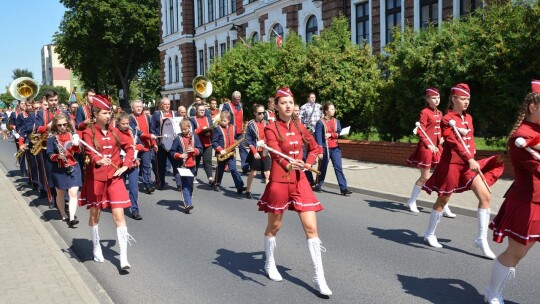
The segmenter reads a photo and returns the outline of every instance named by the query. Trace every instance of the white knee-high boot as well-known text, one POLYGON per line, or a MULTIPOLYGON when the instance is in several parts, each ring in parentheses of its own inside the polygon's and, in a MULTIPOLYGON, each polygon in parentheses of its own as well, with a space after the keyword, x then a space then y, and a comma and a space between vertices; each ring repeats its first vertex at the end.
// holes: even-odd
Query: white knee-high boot
POLYGON ((448 203, 444 206, 443 211, 443 216, 450 218, 455 218, 456 216, 456 214, 452 213, 452 212, 449 207, 448 203))
POLYGON ((515 277, 515 267, 507 267, 503 265, 496 259, 493 266, 491 274, 491 278, 489 283, 484 293, 484 298, 487 303, 492 304, 503 304, 504 302, 502 293, 503 289, 507 283, 515 277))
POLYGON ((127 248, 128 242, 131 246, 130 240, 136 241, 135 240, 128 232, 126 226, 120 226, 122 227, 117 227, 117 236, 119 244, 120 250, 120 265, 121 269, 126 270, 131 268, 131 266, 128 261, 127 258, 127 248))
POLYGON ((490 249, 488 244, 487 237, 488 227, 490 219, 490 209, 482 209, 478 208, 477 212, 478 232, 477 237, 475 240, 475 245, 481 249, 484 256, 491 259, 495 259, 496 255, 490 249))
POLYGON ((102 253, 99 234, 98 225, 97 225, 89 227, 91 228, 91 232, 93 247, 93 257, 94 261, 102 263, 103 261, 104 263, 104 258, 102 253))
POLYGON ((270 237, 264 236, 264 244, 266 260, 265 263, 265 269, 266 273, 271 280, 276 281, 282 281, 282 277, 277 269, 275 262, 274 255, 274 251, 276 246, 276 242, 275 237, 270 237))
POLYGON ((419 186, 415 184, 413 188, 411 196, 408 201, 407 203, 410 211, 414 213, 419 213, 416 202, 417 197, 419 194, 422 188, 419 186))
POLYGON ((440 213, 433 209, 432 209, 429 220, 428 227, 424 235, 424 240, 431 246, 437 248, 441 248, 443 247, 437 240, 435 233, 436 228, 442 216, 442 212, 440 213))
POLYGON ((326 249, 321 246, 322 242, 319 238, 313 238, 307 240, 310 253, 314 270, 314 275, 313 279, 312 279, 316 289, 323 295, 333 295, 327 284, 325 279, 323 266, 322 261, 321 251, 326 251, 326 249))

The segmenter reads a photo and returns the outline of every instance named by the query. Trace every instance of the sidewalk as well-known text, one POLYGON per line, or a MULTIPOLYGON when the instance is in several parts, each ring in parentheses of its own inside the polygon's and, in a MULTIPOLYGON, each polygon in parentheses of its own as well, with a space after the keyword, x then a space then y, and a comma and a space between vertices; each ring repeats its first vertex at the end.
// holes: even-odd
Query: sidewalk
MULTIPOLYGON (((347 180, 349 189, 354 192, 373 196, 405 204, 410 196, 414 184, 420 175, 419 169, 409 167, 381 164, 363 162, 347 159, 343 159, 343 167, 345 176, 347 180)), ((454 213, 471 216, 476 216, 478 200, 472 191, 452 195, 449 204, 454 213)), ((504 199, 503 196, 514 180, 500 179, 492 186, 491 213, 496 215, 504 199)), ((333 166, 330 161, 323 190, 339 193, 339 191, 333 190, 338 188, 333 166)), ((437 193, 428 194, 422 190, 417 200, 417 206, 431 209, 437 197, 437 193)))
POLYGON ((69 260, 70 255, 63 250, 53 238, 55 232, 51 226, 48 230, 43 223, 16 189, 12 182, 5 176, 6 170, 0 163, 0 184, 1 194, 0 207, 2 211, 0 218, 0 303, 99 303, 97 298, 69 260))

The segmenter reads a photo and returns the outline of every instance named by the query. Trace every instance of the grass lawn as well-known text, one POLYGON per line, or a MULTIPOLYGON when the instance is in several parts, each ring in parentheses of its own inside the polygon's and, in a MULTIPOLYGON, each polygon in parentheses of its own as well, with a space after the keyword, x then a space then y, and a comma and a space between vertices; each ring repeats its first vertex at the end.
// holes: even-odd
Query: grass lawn
MULTIPOLYGON (((481 137, 475 137, 476 149, 479 150, 502 151, 504 151, 505 147, 505 141, 503 140, 488 141, 481 137)), ((346 139, 354 140, 358 140, 362 141, 364 140, 373 141, 381 141, 377 133, 371 133, 367 140, 364 133, 352 133, 344 138, 346 139)), ((418 136, 412 135, 401 139, 397 142, 408 143, 418 143, 418 136)))

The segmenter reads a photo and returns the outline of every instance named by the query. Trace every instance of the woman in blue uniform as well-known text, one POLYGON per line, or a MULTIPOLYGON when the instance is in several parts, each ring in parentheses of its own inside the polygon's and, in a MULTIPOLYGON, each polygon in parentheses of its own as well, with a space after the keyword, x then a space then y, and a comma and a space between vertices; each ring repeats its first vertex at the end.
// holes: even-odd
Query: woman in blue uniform
POLYGON ((51 129, 52 135, 47 142, 47 155, 53 164, 50 178, 56 189, 56 203, 63 219, 67 222, 70 228, 79 223, 75 215, 77 208, 77 198, 78 190, 82 185, 81 171, 75 155, 81 152, 78 135, 74 133, 74 128, 71 122, 64 113, 54 115, 52 123, 51 129), (65 204, 64 199, 65 191, 68 191, 69 201, 69 217, 65 211, 65 204))

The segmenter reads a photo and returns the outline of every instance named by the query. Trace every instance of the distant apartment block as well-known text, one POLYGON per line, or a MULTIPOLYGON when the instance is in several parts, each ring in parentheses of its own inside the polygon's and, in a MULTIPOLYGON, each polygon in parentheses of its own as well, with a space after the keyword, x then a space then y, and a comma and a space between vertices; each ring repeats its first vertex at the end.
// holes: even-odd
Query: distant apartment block
POLYGON ((392 28, 410 26, 417 30, 430 26, 440 26, 442 20, 456 19, 462 16, 470 14, 473 10, 482 6, 484 2, 479 0, 160 0, 160 52, 162 95, 169 97, 174 105, 191 103, 193 99, 192 79, 197 75, 204 75, 215 58, 219 57, 241 40, 253 42, 262 41, 275 41, 277 34, 284 38, 292 31, 298 33, 306 43, 310 43, 314 35, 318 35, 324 28, 330 26, 333 18, 341 14, 349 20, 352 42, 359 44, 365 43, 370 44, 374 53, 380 53, 384 46, 392 40, 392 28))
POLYGON ((42 85, 60 86, 65 87, 68 92, 72 92, 71 91, 75 84, 80 89, 78 77, 72 73, 69 69, 65 68, 64 65, 59 62, 58 55, 55 51, 55 46, 51 44, 43 46, 41 51, 42 73, 42 85))

